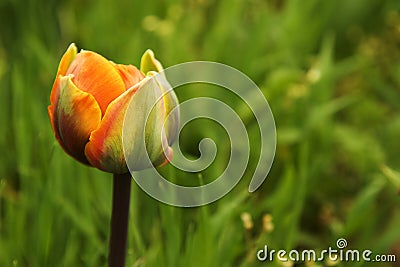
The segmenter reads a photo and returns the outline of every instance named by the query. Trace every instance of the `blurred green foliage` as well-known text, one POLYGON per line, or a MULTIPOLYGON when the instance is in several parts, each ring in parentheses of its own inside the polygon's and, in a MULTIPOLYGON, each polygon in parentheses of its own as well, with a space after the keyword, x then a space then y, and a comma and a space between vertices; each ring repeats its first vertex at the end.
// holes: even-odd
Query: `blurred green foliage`
MULTIPOLYGON (((157 202, 133 184, 127 266, 284 266, 279 262, 259 263, 255 253, 266 244, 273 249, 324 249, 335 244, 339 237, 347 238, 351 249, 371 249, 374 253, 395 254, 400 261, 400 33, 399 0, 306 1, 294 0, 186 0, 133 1, 123 0, 76 1, 36 0, 19 1, 0 0, 0 149, 0 267, 25 266, 34 267, 57 266, 106 266, 111 199, 111 175, 81 165, 66 155, 55 141, 47 116, 50 92, 59 60, 71 41, 81 48, 95 51, 116 62, 138 65, 141 54, 150 47, 165 66, 196 60, 218 61, 243 71, 259 85, 269 102, 276 120, 278 139, 276 158, 268 179, 257 192, 250 194, 246 191, 259 153, 256 126, 249 115, 242 113, 252 139, 251 162, 244 178, 235 189, 218 202, 199 208, 176 208, 157 202)), ((196 156, 198 140, 211 136, 217 144, 223 144, 226 138, 218 127, 206 126, 198 121, 180 139, 186 153, 196 156)), ((209 170, 200 174, 175 173, 178 179, 199 182, 215 178, 224 167, 225 157, 220 155, 209 170)), ((183 100, 199 95, 195 90, 177 90, 178 97, 183 100)), ((373 262, 335 263, 339 266, 375 266, 373 262)), ((234 99, 230 105, 240 111, 243 103, 234 99)), ((169 174, 176 172, 169 166, 162 169, 169 174)), ((312 266, 329 266, 328 262, 321 262, 312 266)), ((389 263, 378 266, 400 266, 389 263)))

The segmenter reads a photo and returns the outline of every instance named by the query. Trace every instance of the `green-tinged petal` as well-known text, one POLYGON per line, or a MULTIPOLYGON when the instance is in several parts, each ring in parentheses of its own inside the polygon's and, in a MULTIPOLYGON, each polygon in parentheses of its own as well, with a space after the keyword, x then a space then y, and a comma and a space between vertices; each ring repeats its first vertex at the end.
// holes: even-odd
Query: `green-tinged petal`
POLYGON ((168 144, 165 132, 163 126, 165 118, 165 109, 164 102, 161 96, 162 91, 155 79, 146 77, 141 84, 140 89, 136 92, 126 113, 125 123, 123 131, 124 145, 127 163, 130 169, 136 171, 144 169, 153 166, 158 166, 166 162, 166 160, 172 156, 172 151, 168 144))
POLYGON ((85 148, 85 153, 87 158, 92 165, 104 171, 115 173, 125 173, 128 171, 125 160, 124 153, 122 146, 122 128, 126 111, 131 100, 139 85, 132 87, 127 91, 112 102, 107 109, 98 129, 92 132, 90 139, 85 148))
POLYGON ((152 50, 148 49, 149 50, 146 50, 141 59, 140 69, 145 75, 150 71, 154 71, 159 72, 163 71, 163 68, 160 62, 156 59, 155 58, 154 53, 152 50))
POLYGON ((172 145, 175 141, 178 135, 180 115, 179 110, 177 107, 179 103, 177 97, 175 93, 171 88, 171 86, 163 75, 157 75, 153 72, 151 72, 147 75, 155 77, 158 84, 162 91, 165 108, 165 113, 166 119, 165 123, 166 135, 169 145, 172 145))
POLYGON ((69 67, 75 58, 77 54, 77 48, 75 44, 73 43, 71 43, 67 50, 64 54, 60 62, 58 69, 57 76, 60 75, 66 76, 65 75, 69 67))
POLYGON ((58 82, 59 86, 59 99, 54 107, 53 120, 53 125, 59 135, 59 142, 66 152, 79 161, 83 163, 88 164, 87 160, 84 153, 84 149, 87 142, 92 131, 98 128, 101 118, 101 111, 99 106, 93 96, 77 88, 72 81, 72 75, 68 76, 60 77, 58 82))
MULTIPOLYGON (((49 115, 54 112, 53 110, 55 105, 58 100, 59 96, 59 80, 60 76, 65 76, 67 70, 76 56, 77 52, 77 48, 75 44, 71 43, 67 50, 64 54, 59 64, 58 70, 56 76, 56 78, 53 85, 50 97, 50 102, 51 104, 48 109, 49 109, 49 115)), ((53 119, 50 115, 50 120, 52 121, 53 119)))

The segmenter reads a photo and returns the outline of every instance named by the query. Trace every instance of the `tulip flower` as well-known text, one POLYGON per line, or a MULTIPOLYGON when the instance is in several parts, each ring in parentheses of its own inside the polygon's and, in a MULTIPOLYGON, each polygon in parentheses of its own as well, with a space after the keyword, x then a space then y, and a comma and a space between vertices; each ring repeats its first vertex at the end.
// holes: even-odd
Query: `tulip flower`
MULTIPOLYGON (((176 138, 179 116, 178 111, 168 117, 172 120, 166 122, 167 115, 178 105, 177 99, 173 91, 167 92, 168 83, 162 74, 149 86, 144 86, 150 79, 163 70, 161 64, 155 59, 152 51, 148 49, 142 57, 140 70, 131 65, 115 64, 95 52, 82 50, 78 54, 76 44, 71 44, 61 59, 51 93, 48 113, 53 131, 57 140, 65 152, 80 162, 108 172, 119 174, 128 172, 122 141, 122 129, 127 109, 134 95, 141 90, 152 90, 152 93, 139 94, 136 100, 139 112, 143 103, 155 103, 159 97, 161 104, 154 106, 157 116, 151 116, 152 120, 147 123, 159 132, 154 132, 153 136, 147 139, 146 147, 152 165, 157 166, 166 163, 171 156, 172 151, 170 147, 176 138)), ((149 167, 148 161, 143 161, 139 156, 133 165, 137 171, 149 167)), ((130 135, 133 151, 128 152, 135 154, 135 142, 142 142, 144 137, 130 135)), ((139 123, 143 123, 143 118, 131 118, 139 123)), ((144 156, 141 150, 140 156, 144 156)))
POLYGON ((176 138, 178 129, 179 112, 176 108, 178 104, 176 96, 166 80, 161 64, 155 59, 152 50, 147 50, 142 57, 140 70, 131 65, 115 64, 97 53, 83 50, 78 53, 75 44, 71 44, 61 59, 51 93, 48 113, 53 131, 57 140, 65 152, 80 162, 114 174, 113 198, 109 252, 109 267, 124 267, 125 263, 128 223, 131 178, 126 162, 125 155, 129 156, 129 165, 131 172, 167 163, 173 151, 170 147, 176 138), (127 119, 128 131, 124 130, 124 123, 127 119), (124 143, 122 136, 124 132, 124 143))

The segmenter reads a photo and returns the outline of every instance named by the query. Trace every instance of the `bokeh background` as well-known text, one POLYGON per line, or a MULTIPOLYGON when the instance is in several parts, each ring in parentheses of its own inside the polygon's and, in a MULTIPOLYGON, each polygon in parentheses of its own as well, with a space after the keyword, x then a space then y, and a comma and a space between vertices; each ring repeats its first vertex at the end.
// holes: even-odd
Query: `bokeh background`
MULTIPOLYGON (((0 266, 42 267, 51 266, 106 266, 111 205, 112 180, 110 175, 77 163, 64 153, 54 138, 47 115, 50 92, 60 58, 70 43, 75 42, 79 48, 96 51, 116 62, 137 65, 143 52, 148 48, 153 49, 164 66, 195 60, 218 61, 241 70, 257 83, 268 100, 275 117, 277 129, 277 148, 275 160, 267 180, 257 192, 250 194, 246 191, 259 153, 257 126, 240 101, 229 97, 229 103, 241 115, 252 138, 251 162, 245 176, 236 188, 221 200, 199 208, 176 208, 157 202, 133 184, 132 192, 127 266, 309 266, 400 266, 400 17, 398 0, 305 1, 297 0, 186 0, 133 1, 99 0, 30 0, 22 1, 0 0, 0 266), (265 245, 274 249, 324 249, 334 247, 338 238, 346 238, 350 249, 370 249, 376 254, 396 254, 398 263, 329 262, 303 263, 258 262, 255 253, 265 245)), ((225 148, 226 138, 217 125, 200 120, 184 131, 180 140, 186 155, 198 157, 198 140, 211 136, 220 147, 225 148)), ((197 185, 214 178, 224 169, 227 155, 220 153, 213 165, 202 173, 184 174, 167 165, 161 172, 172 174, 181 182, 190 181, 197 185)), ((181 101, 199 95, 197 90, 176 90, 181 101)), ((201 94, 213 95, 212 90, 203 90, 201 94)))

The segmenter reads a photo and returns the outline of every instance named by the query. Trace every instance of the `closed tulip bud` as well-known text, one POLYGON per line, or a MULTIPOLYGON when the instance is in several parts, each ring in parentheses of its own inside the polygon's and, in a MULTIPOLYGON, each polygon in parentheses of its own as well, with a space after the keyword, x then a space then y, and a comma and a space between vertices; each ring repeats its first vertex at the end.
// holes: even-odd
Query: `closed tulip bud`
POLYGON ((48 112, 52 128, 56 138, 66 153, 82 163, 93 166, 104 171, 115 173, 124 173, 128 172, 125 156, 127 150, 131 155, 136 155, 134 165, 136 170, 165 164, 172 155, 172 151, 170 147, 176 138, 178 128, 179 112, 170 113, 178 104, 176 96, 172 90, 167 93, 169 85, 163 75, 155 75, 163 70, 161 64, 155 59, 152 51, 146 51, 142 58, 140 70, 131 65, 115 64, 97 53, 83 50, 78 53, 75 44, 71 44, 61 60, 51 94, 48 112), (150 161, 142 158, 146 156, 136 143, 144 141, 139 131, 132 129, 131 134, 127 135, 129 147, 125 151, 123 147, 122 136, 125 116, 138 123, 146 124, 146 133, 153 133, 146 137, 146 152, 150 161), (155 106, 147 118, 141 113, 146 105, 155 106))

